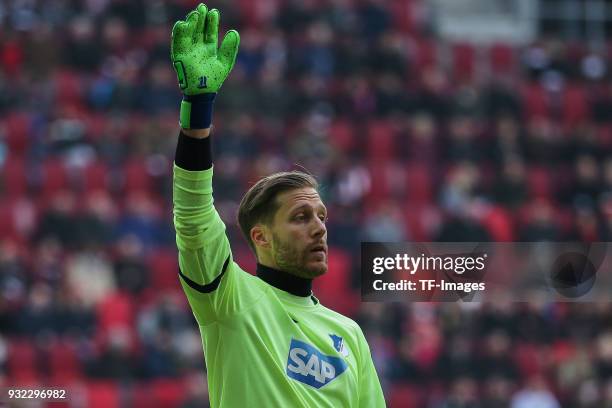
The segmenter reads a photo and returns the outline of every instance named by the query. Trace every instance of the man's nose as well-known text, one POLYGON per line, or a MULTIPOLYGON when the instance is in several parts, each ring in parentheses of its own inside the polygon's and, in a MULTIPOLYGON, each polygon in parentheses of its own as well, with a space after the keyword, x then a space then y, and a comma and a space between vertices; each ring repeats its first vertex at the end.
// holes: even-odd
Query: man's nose
POLYGON ((326 232, 326 227, 325 222, 320 219, 316 217, 315 218, 315 226, 313 229, 313 236, 321 236, 325 234, 326 232))

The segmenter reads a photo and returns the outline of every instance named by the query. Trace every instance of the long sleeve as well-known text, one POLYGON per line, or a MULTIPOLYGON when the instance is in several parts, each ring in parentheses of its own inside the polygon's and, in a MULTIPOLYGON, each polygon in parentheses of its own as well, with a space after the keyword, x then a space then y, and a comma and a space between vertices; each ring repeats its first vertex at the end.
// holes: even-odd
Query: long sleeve
POLYGON ((225 275, 229 275, 233 267, 230 245, 225 232, 225 226, 213 205, 212 186, 213 168, 201 171, 191 171, 180 168, 175 163, 173 186, 174 222, 176 233, 176 242, 179 252, 179 270, 180 278, 197 320, 201 324, 217 319, 220 307, 218 303, 219 292, 225 292, 227 280, 225 275))
POLYGON ((369 347, 361 329, 359 329, 360 343, 361 364, 359 380, 359 408, 379 408, 387 406, 384 397, 384 396, 375 366, 374 365, 369 347))

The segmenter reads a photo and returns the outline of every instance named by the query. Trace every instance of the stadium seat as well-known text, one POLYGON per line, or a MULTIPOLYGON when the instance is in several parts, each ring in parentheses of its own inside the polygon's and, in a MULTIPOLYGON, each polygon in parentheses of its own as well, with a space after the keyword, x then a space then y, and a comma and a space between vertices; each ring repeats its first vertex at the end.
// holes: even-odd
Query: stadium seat
POLYGON ((116 292, 104 297, 102 301, 97 306, 97 320, 101 331, 105 333, 114 327, 119 327, 123 328, 128 327, 133 327, 134 321, 134 310, 133 299, 125 293, 116 292))
POLYGON ((147 264, 150 269, 152 282, 153 287, 161 291, 180 291, 181 289, 177 276, 178 272, 178 256, 176 250, 167 248, 161 248, 151 252, 147 258, 147 264))
POLYGON ((348 121, 344 120, 336 120, 330 127, 330 142, 338 151, 346 154, 351 152, 355 147, 356 149, 355 131, 352 126, 348 121))
POLYGON ((4 130, 7 145, 12 154, 24 155, 30 146, 31 130, 31 119, 29 115, 23 112, 16 112, 10 113, 3 119, 0 119, 0 130, 4 130))
POLYGON ((148 193, 152 193, 153 182, 152 178, 147 169, 145 160, 141 157, 134 157, 126 162, 123 167, 122 172, 124 177, 123 190, 127 192, 142 191, 148 193))
POLYGON ((42 169, 42 184, 41 195, 46 198, 51 197, 55 192, 69 188, 69 178, 65 162, 60 158, 54 157, 50 157, 43 162, 42 169))
POLYGON ((491 206, 488 210, 482 221, 483 225, 491 236, 494 241, 505 242, 510 242, 514 241, 515 234, 513 218, 511 217, 510 213, 500 206, 491 206))
POLYGON ((416 17, 415 2, 408 0, 393 0, 390 4, 392 18, 394 26, 401 31, 405 33, 413 33, 417 28, 417 23, 415 20, 416 17))
POLYGON ((49 350, 48 360, 50 369, 50 381, 54 384, 67 384, 80 378, 82 378, 83 374, 81 363, 78 358, 76 350, 76 345, 71 342, 65 341, 61 341, 55 343, 49 350))
POLYGON ((564 125, 569 130, 573 130, 577 125, 582 124, 585 120, 589 119, 590 113, 586 95, 584 87, 577 84, 570 84, 564 89, 564 93, 561 99, 562 103, 562 114, 564 125))
POLYGON ((433 238, 432 233, 441 220, 440 210, 436 206, 424 204, 420 205, 413 205, 410 203, 404 206, 404 217, 406 221, 406 228, 410 236, 413 241, 422 242, 431 241, 433 238))
POLYGON ((25 195, 28 189, 27 171, 28 167, 23 156, 17 155, 9 155, 0 168, 0 188, 4 195, 10 197, 15 197, 25 195))
POLYGON ((330 247, 328 255, 328 273, 313 281, 313 292, 325 306, 349 316, 357 312, 360 294, 351 288, 353 261, 349 253, 339 248, 330 247))
POLYGON ((24 50, 17 39, 13 39, 5 37, 0 45, 0 66, 10 78, 17 75, 21 69, 24 59, 24 50))
POLYGON ((367 168, 371 181, 370 191, 365 196, 368 208, 374 207, 380 202, 389 198, 391 190, 390 182, 388 178, 389 170, 389 162, 385 160, 380 161, 369 161, 367 168))
POLYGON ((86 165, 81 174, 82 176, 82 185, 85 193, 91 192, 97 190, 107 190, 110 186, 110 172, 108 164, 101 160, 94 160, 86 165))
POLYGON ((436 42, 427 39, 422 38, 417 40, 414 52, 413 59, 415 66, 415 72, 422 72, 425 68, 433 66, 437 64, 438 61, 437 52, 438 54, 436 42))
POLYGON ((476 69, 476 51, 473 46, 467 43, 462 43, 452 45, 452 53, 453 75, 456 80, 463 81, 468 81, 472 79, 476 69))
POLYGON ((434 184, 433 178, 429 167, 422 163, 415 162, 407 165, 406 170, 406 177, 408 196, 410 203, 414 205, 421 205, 430 204, 433 199, 433 192, 432 188, 434 184))
POLYGON ((89 142, 94 143, 98 142, 101 138, 105 136, 105 132, 107 129, 109 121, 108 115, 90 112, 84 119, 86 126, 86 132, 87 138, 89 142))
POLYGON ((379 120, 368 123, 367 128, 367 150, 369 157, 375 160, 391 160, 394 156, 397 149, 394 130, 387 121, 379 120))
POLYGON ((422 406, 421 398, 421 392, 418 387, 410 383, 395 383, 390 388, 387 401, 389 407, 398 408, 417 408, 422 406))
POLYGON ((149 383, 142 382, 133 385, 130 389, 129 400, 129 406, 133 408, 150 408, 155 407, 156 402, 149 383))
POLYGON ((524 86, 522 92, 522 97, 524 110, 528 120, 535 119, 533 118, 548 117, 550 114, 550 108, 547 95, 545 89, 539 83, 532 83, 524 86))
POLYGON ((316 289, 316 293, 330 293, 335 295, 339 295, 349 290, 349 284, 351 280, 351 272, 352 264, 350 254, 339 248, 330 247, 328 250, 328 269, 331 273, 326 274, 315 280, 313 284, 316 289))
POLYGON ((26 384, 34 382, 39 378, 37 363, 39 359, 34 345, 28 338, 14 338, 9 343, 7 364, 8 376, 14 384, 26 384))
POLYGON ((13 209, 12 204, 9 200, 5 199, 0 199, 0 237, 9 237, 14 238, 17 234, 13 219, 13 209))
POLYGON ((89 382, 86 387, 86 406, 90 408, 118 408, 121 406, 118 385, 116 382, 108 381, 98 381, 94 382, 89 382))
POLYGON ((511 45, 500 43, 495 43, 489 50, 490 68, 492 72, 499 73, 511 73, 515 71, 516 61, 514 50, 511 45))
POLYGON ((554 182, 552 173, 550 169, 542 166, 533 166, 528 169, 526 178, 528 183, 528 188, 530 197, 535 198, 550 199, 553 195, 554 182))
POLYGON ((160 380, 155 380, 150 384, 150 388, 153 394, 156 406, 160 408, 169 407, 178 407, 185 398, 186 390, 185 384, 182 381, 173 379, 158 379, 160 380))
POLYGON ((82 91, 83 89, 82 82, 78 74, 68 69, 63 69, 56 72, 54 81, 56 94, 56 99, 59 105, 69 107, 73 109, 82 109, 82 91))

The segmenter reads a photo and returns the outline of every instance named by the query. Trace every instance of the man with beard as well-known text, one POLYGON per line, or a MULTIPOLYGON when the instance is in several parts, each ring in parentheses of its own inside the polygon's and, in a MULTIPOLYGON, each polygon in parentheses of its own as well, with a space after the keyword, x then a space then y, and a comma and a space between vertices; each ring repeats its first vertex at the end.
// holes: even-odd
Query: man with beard
POLYGON ((213 167, 210 146, 210 135, 213 102, 219 88, 233 67, 239 46, 239 34, 230 29, 217 50, 219 13, 201 4, 185 20, 176 23, 172 32, 172 61, 184 96, 180 111, 181 128, 175 159, 173 188, 174 220, 179 258, 179 277, 200 329, 207 368, 211 407, 383 407, 385 402, 365 337, 354 321, 322 306, 311 290, 312 279, 327 272, 327 213, 318 193, 316 180, 310 175, 296 171, 273 174, 258 181, 245 195, 240 203, 238 223, 257 259, 257 277, 245 272, 233 260, 224 225, 213 205, 212 188, 213 167))

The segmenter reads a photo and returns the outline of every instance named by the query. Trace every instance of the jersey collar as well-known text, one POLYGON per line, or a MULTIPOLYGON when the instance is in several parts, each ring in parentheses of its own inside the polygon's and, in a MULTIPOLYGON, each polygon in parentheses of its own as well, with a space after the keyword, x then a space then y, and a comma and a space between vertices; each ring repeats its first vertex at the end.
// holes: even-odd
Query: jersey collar
POLYGON ((268 267, 258 263, 257 266, 257 276, 270 285, 296 296, 304 297, 308 297, 312 295, 312 279, 301 278, 283 271, 268 267))

